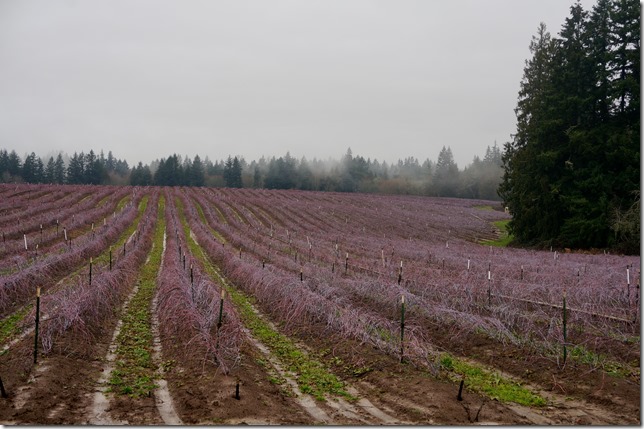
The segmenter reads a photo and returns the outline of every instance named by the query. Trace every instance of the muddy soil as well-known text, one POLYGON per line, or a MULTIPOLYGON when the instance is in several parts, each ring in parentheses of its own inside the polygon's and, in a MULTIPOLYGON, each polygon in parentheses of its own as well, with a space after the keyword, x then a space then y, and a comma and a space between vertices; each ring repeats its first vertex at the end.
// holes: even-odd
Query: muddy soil
MULTIPOLYGON (((530 408, 500 403, 465 389, 462 402, 457 400, 458 384, 434 377, 428 372, 386 356, 371 347, 331 336, 321 330, 299 334, 301 343, 344 379, 359 399, 367 400, 374 409, 371 417, 356 415, 354 403, 344 407, 316 401, 331 419, 326 423, 342 425, 382 424, 457 425, 493 424, 514 425, 543 424, 573 425, 582 424, 619 425, 640 423, 639 386, 629 380, 615 379, 600 381, 601 375, 590 373, 583 379, 570 367, 555 375, 557 383, 547 383, 547 375, 533 377, 530 381, 550 399, 549 406, 530 408)), ((224 376, 199 356, 186 356, 181 362, 165 361, 163 376, 168 382, 174 406, 183 424, 200 425, 244 424, 275 424, 306 425, 321 424, 302 405, 288 385, 276 381, 275 373, 256 349, 247 344, 242 351, 241 362, 230 375, 224 376), (234 396, 239 381, 239 400, 234 396)), ((40 357, 37 365, 33 366, 33 338, 26 340, 0 358, 0 374, 10 398, 0 398, 0 424, 88 424, 93 421, 92 403, 104 365, 103 358, 87 356, 105 356, 108 343, 97 341, 90 350, 76 353, 73 339, 62 339, 49 355, 40 357)), ((142 425, 163 423, 153 397, 133 398, 108 394, 109 404, 107 412, 114 423, 142 425)), ((488 359, 502 361, 505 372, 511 374, 526 370, 526 361, 505 358, 512 352, 506 351, 488 359)), ((480 341, 475 354, 484 357, 489 346, 480 341)), ((529 361, 538 375, 538 359, 529 361)))

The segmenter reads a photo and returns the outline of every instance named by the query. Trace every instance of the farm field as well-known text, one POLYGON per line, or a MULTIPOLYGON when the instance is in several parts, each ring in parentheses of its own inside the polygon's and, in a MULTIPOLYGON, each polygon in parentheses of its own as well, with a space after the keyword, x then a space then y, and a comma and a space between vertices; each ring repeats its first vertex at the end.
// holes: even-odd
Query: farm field
POLYGON ((157 424, 226 425, 230 424, 367 425, 377 424, 640 425, 641 376, 640 257, 555 249, 539 251, 494 246, 502 234, 498 225, 509 219, 497 202, 440 198, 242 189, 23 185, 0 185, 0 363, 0 424, 157 424))

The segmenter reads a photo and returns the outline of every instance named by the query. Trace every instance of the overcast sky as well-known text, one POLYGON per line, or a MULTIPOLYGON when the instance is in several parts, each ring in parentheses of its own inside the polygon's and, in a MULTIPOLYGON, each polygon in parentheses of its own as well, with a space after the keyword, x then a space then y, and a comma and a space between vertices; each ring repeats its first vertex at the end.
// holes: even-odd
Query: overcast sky
MULTIPOLYGON (((229 155, 241 155, 249 161, 289 153, 296 158, 340 159, 350 146, 354 155, 391 162, 411 156, 435 161, 443 145, 450 146, 461 169, 496 142, 501 147, 515 129, 514 108, 530 41, 541 20, 555 36, 569 14, 572 0, 97 0, 0 0, 0 148, 15 150, 21 157, 33 151, 42 156, 59 149, 69 153, 108 150, 132 164, 176 154, 224 159, 229 155)), ((596 1, 581 1, 585 10, 590 10, 596 1)))

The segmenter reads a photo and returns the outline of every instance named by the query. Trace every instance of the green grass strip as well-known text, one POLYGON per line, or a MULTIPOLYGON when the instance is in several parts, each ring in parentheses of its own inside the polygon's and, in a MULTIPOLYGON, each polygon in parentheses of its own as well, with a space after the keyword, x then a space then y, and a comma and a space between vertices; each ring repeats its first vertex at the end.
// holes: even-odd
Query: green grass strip
POLYGON ((142 267, 138 280, 138 291, 131 300, 127 312, 123 315, 121 329, 117 337, 116 364, 109 381, 112 391, 134 397, 149 396, 152 390, 157 387, 154 381, 156 368, 152 360, 153 340, 151 325, 151 305, 156 286, 156 278, 160 268, 163 249, 163 237, 165 229, 164 208, 164 200, 162 196, 159 201, 157 216, 157 221, 154 233, 153 244, 149 261, 142 267))
POLYGON ((193 202, 197 208, 198 213, 201 220, 209 229, 215 238, 221 243, 226 243, 226 241, 224 237, 217 231, 212 228, 208 223, 205 217, 205 215, 201 206, 197 201, 193 200, 193 202))
POLYGON ((23 320, 30 311, 33 305, 34 304, 29 304, 10 315, 7 316, 0 321, 0 344, 3 344, 9 340, 11 340, 14 336, 20 332, 19 326, 19 322, 23 320))
MULTIPOLYGON (((113 258, 112 263, 115 264, 117 254, 122 251, 123 245, 137 229, 141 219, 147 207, 149 196, 145 195, 139 203, 137 216, 133 222, 120 236, 113 246, 109 247, 113 249, 112 258, 113 258)), ((109 265, 109 249, 92 259, 96 262, 102 262, 109 265)), ((126 197, 122 201, 126 200, 130 197, 126 197)))
POLYGON ((506 247, 514 240, 514 236, 508 233, 507 225, 511 220, 501 220, 492 222, 494 226, 498 228, 500 232, 500 237, 495 240, 482 240, 482 244, 497 247, 506 247))
POLYGON ((115 209, 115 211, 119 211, 123 209, 125 206, 130 200, 131 199, 131 195, 126 195, 119 201, 115 209))
POLYGON ((344 388, 344 383, 333 374, 320 362, 298 348, 295 343, 269 326, 253 309, 254 298, 250 297, 227 283, 216 267, 212 265, 199 245, 190 237, 190 229, 185 218, 181 202, 177 198, 176 202, 179 213, 179 217, 188 241, 188 246, 193 256, 200 255, 206 271, 211 278, 216 279, 229 295, 231 300, 239 312, 243 324, 252 332, 253 336, 269 348, 284 367, 294 374, 301 392, 310 394, 320 401, 325 401, 325 394, 341 396, 351 400, 356 400, 353 396, 346 392, 344 388))
POLYGON ((523 387, 518 383, 503 377, 496 372, 487 370, 473 364, 467 363, 446 353, 440 357, 440 364, 442 368, 450 373, 449 377, 454 381, 460 381, 461 376, 465 376, 465 384, 470 390, 484 394, 492 399, 498 400, 502 402, 513 402, 521 405, 530 406, 542 406, 546 405, 546 400, 540 396, 523 387))

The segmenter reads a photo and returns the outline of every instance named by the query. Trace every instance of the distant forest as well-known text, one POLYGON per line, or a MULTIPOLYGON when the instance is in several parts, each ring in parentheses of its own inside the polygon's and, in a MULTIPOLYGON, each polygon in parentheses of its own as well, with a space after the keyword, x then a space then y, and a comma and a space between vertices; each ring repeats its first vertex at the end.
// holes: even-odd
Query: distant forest
POLYGON ((451 148, 442 147, 436 162, 428 159, 421 163, 417 158, 410 157, 395 163, 380 162, 355 155, 349 148, 340 160, 319 161, 293 158, 289 153, 278 158, 262 158, 248 163, 244 158, 236 156, 214 162, 198 155, 191 159, 176 154, 154 161, 149 166, 140 162, 131 168, 126 161, 114 157, 111 151, 105 156, 104 152, 74 153, 71 157, 61 152, 44 160, 32 152, 23 159, 14 151, 0 150, 0 181, 33 183, 184 186, 284 189, 419 195, 499 200, 497 189, 503 173, 501 151, 495 143, 492 147, 488 146, 483 159, 475 155, 471 164, 460 170, 454 160, 451 148))

